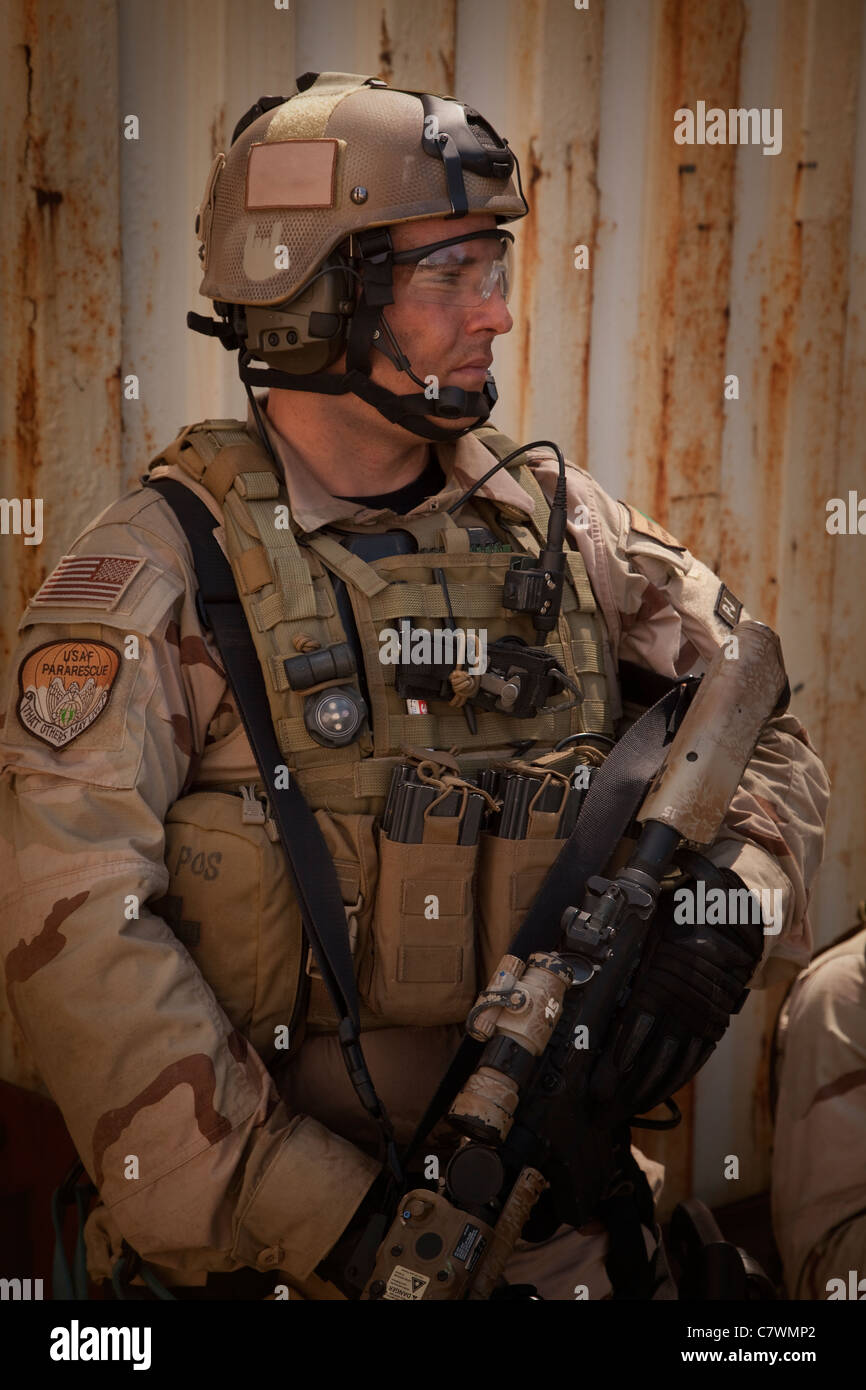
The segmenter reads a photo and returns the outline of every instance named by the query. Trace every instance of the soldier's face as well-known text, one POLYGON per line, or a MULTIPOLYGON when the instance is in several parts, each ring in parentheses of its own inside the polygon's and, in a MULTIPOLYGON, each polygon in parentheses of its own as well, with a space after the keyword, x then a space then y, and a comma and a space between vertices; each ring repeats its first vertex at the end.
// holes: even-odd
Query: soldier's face
MULTIPOLYGON (((415 375, 427 383, 431 392, 446 385, 459 387, 468 392, 482 392, 492 358, 492 345, 497 335, 509 332, 514 323, 498 284, 479 305, 456 304, 425 289, 419 291, 413 265, 394 266, 394 303, 386 307, 384 314, 415 375)), ((497 229, 493 215, 475 214, 456 221, 438 217, 392 227, 392 239, 396 253, 476 231, 497 229)), ((416 394, 420 389, 408 374, 399 370, 382 352, 372 352, 372 379, 396 394, 416 394)), ((481 272, 498 253, 496 241, 483 239, 468 243, 465 254, 476 262, 481 272)), ((470 425, 476 416, 440 423, 456 430, 470 425)), ((428 271, 428 278, 445 280, 428 271)), ((337 363, 332 370, 342 370, 337 363)))

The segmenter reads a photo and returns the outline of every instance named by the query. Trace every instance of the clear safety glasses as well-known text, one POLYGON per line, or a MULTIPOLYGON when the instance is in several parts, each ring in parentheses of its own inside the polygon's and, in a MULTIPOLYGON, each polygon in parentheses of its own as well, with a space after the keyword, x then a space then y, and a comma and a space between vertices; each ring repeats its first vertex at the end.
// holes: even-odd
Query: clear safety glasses
POLYGON ((393 254, 394 266, 399 267, 394 278, 406 298, 425 303, 457 307, 476 307, 486 302, 497 287, 507 303, 512 285, 512 245, 514 238, 510 232, 491 229, 414 248, 393 254))

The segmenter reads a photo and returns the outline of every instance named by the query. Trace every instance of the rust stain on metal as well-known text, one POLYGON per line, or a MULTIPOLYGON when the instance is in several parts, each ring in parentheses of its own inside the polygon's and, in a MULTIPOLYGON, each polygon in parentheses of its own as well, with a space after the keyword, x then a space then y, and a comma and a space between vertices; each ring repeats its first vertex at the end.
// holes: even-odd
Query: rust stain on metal
POLYGON ((211 158, 215 157, 217 153, 226 149, 228 144, 226 128, 226 102, 221 102, 215 112, 210 127, 211 158))
MULTIPOLYGON (((668 522, 667 496, 668 492, 667 462, 670 445, 670 429, 672 352, 665 342, 670 336, 676 288, 676 257, 674 251, 677 241, 675 228, 668 233, 662 264, 662 283, 659 288, 657 302, 664 317, 657 327, 661 337, 661 375, 658 412, 652 451, 652 495, 650 507, 653 516, 666 526, 668 522)), ((664 57, 664 89, 660 99, 661 122, 664 129, 667 112, 678 108, 684 100, 682 9, 674 0, 667 0, 662 13, 663 37, 661 41, 664 57)), ((677 185, 678 207, 681 200, 680 179, 677 185)))
MULTIPOLYGON (((635 403, 635 491, 645 498, 648 511, 709 562, 719 552, 721 443, 724 420, 723 376, 728 335, 735 151, 727 147, 678 147, 673 141, 673 114, 680 107, 694 110, 697 98, 724 109, 737 105, 746 13, 740 3, 721 8, 705 0, 662 0, 653 57, 654 87, 648 178, 650 256, 647 262, 640 344, 640 387, 635 403)), ((640 1136, 641 1148, 668 1164, 667 1199, 672 1202, 693 1191, 694 1106, 691 1087, 687 1088, 683 1125, 669 1137, 640 1136)))
MULTIPOLYGON (((116 273, 120 247, 105 235, 99 197, 88 197, 82 143, 80 106, 84 81, 76 48, 71 44, 67 63, 64 43, 39 4, 20 6, 21 41, 11 48, 7 61, 17 68, 16 86, 21 90, 20 108, 15 113, 17 137, 10 142, 3 192, 13 213, 6 249, 11 290, 18 307, 15 359, 7 368, 10 403, 7 448, 7 488, 22 498, 41 498, 50 511, 58 477, 53 456, 49 476, 45 434, 54 427, 54 414, 67 408, 60 396, 66 390, 75 400, 68 403, 73 421, 90 383, 105 377, 105 339, 119 332, 105 292, 106 280, 116 273), (80 331, 70 334, 69 324, 79 324, 80 331), (55 72, 58 53, 64 62, 55 72)), ((8 580, 9 608, 21 611, 55 559, 51 546, 22 546, 16 551, 8 580)), ((93 468, 112 464, 112 441, 117 438, 119 399, 95 420, 90 410, 88 424, 93 468)), ((74 500, 78 480, 73 473, 61 484, 65 501, 74 500)), ((59 545, 56 523, 46 517, 46 533, 59 545)))
POLYGON ((536 135, 530 137, 527 156, 526 196, 531 210, 523 224, 524 230, 520 245, 520 252, 522 268, 520 295, 520 351, 519 416, 521 423, 521 432, 525 433, 531 380, 531 310, 539 261, 538 228, 540 219, 537 207, 533 206, 532 196, 536 186, 545 175, 536 147, 536 135))
MULTIPOLYGON (((19 158, 14 180, 19 189, 30 188, 37 196, 19 199, 23 209, 17 246, 12 257, 18 276, 18 294, 24 309, 22 341, 16 364, 14 467, 17 495, 34 498, 40 495, 39 472, 42 464, 37 373, 37 323, 41 293, 39 281, 39 256, 32 249, 41 245, 43 209, 47 207, 47 217, 52 226, 60 198, 39 197, 48 187, 44 164, 44 137, 35 132, 33 110, 34 54, 37 36, 37 16, 29 5, 26 14, 26 42, 19 47, 26 70, 26 103, 23 146, 19 146, 19 158)), ((37 556, 38 547, 23 547, 16 569, 18 607, 20 612, 46 576, 45 562, 37 556)))
POLYGON ((693 109, 698 94, 709 106, 729 107, 736 102, 745 22, 741 4, 722 12, 708 3, 683 4, 680 0, 668 0, 662 11, 656 66, 661 75, 655 106, 653 148, 659 151, 651 170, 650 196, 659 209, 654 278, 647 285, 644 357, 644 398, 637 402, 637 425, 644 455, 652 460, 652 478, 645 481, 651 512, 700 554, 718 551, 719 506, 706 507, 706 498, 717 495, 724 411, 722 387, 729 317, 725 310, 730 272, 735 154, 730 147, 690 149, 687 156, 673 143, 672 118, 677 108, 693 109), (680 500, 674 508, 672 493, 680 500))
POLYGON ((393 43, 388 29, 386 8, 381 10, 380 31, 380 42, 379 61, 380 65, 379 76, 389 82, 393 80, 393 43))
MULTIPOLYGON (((580 350, 581 354, 578 370, 581 387, 582 406, 579 412, 578 425, 579 435, 575 442, 575 460, 583 469, 588 466, 589 443, 588 437, 592 314, 594 299, 595 279, 594 272, 599 245, 600 191, 597 179, 599 137, 597 130, 593 135, 590 146, 590 172, 587 180, 591 188, 590 207, 590 226, 587 242, 589 250, 589 272, 584 311, 585 330, 580 350)), ((569 142, 566 159, 567 207, 572 208, 572 148, 569 142)))
MULTIPOLYGON (((652 515, 666 526, 668 519, 668 491, 667 462, 669 446, 669 418, 672 394, 670 381, 672 368, 673 354, 669 349, 663 348, 659 419, 657 430, 657 439, 653 473, 653 488, 652 515)), ((665 276, 672 294, 675 271, 673 263, 669 261, 665 276)))
MULTIPOLYGON (((789 237, 780 249, 772 270, 772 292, 761 297, 761 338, 770 361, 760 363, 757 369, 764 377, 764 415, 765 445, 761 461, 761 482, 765 507, 768 512, 775 507, 783 489, 783 474, 791 394, 796 364, 795 344, 800 304, 803 292, 802 225, 793 218, 801 174, 798 167, 789 208, 791 215, 789 237)), ((761 611, 769 625, 775 624, 778 604, 777 576, 766 572, 761 585, 760 596, 761 611)), ((748 556, 737 554, 736 559, 743 567, 748 564, 748 556)))
POLYGON ((445 93, 454 94, 456 75, 455 71, 456 63, 456 56, 453 44, 448 53, 444 52, 440 46, 438 53, 438 60, 443 76, 443 88, 445 93))

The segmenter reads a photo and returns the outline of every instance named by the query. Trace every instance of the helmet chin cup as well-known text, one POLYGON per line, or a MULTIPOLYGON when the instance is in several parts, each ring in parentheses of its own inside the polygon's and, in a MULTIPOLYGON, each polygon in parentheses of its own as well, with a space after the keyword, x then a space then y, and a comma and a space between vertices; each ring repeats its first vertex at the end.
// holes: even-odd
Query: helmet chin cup
POLYGON ((468 393, 460 388, 447 386, 440 389, 438 399, 434 400, 435 409, 432 413, 444 419, 453 419, 462 418, 477 413, 472 409, 466 407, 482 404, 488 416, 498 397, 493 377, 489 373, 482 393, 468 393))
POLYGON ((361 382, 354 382, 350 389, 394 423, 421 437, 439 442, 455 440, 486 421, 498 397, 493 376, 489 374, 482 392, 467 392, 457 387, 442 388, 438 399, 428 399, 424 393, 396 394, 364 377, 361 382), (458 429, 448 428, 437 421, 469 419, 471 423, 458 429))

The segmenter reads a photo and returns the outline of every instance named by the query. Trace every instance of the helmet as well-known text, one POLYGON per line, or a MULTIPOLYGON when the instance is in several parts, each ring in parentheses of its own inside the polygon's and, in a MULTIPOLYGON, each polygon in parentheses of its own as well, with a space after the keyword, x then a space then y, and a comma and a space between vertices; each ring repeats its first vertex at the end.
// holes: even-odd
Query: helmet
MULTIPOLYGON (((308 73, 299 78, 293 97, 262 97, 238 123, 228 153, 215 156, 195 221, 204 272, 199 292, 212 300, 221 321, 188 314, 190 328, 217 336, 227 349, 239 349, 239 373, 245 383, 332 394, 356 393, 388 418, 429 439, 452 439, 465 431, 446 430, 435 419, 486 419, 497 397, 492 375, 480 394, 445 385, 432 400, 429 392, 401 396, 371 381, 371 351, 380 349, 421 387, 382 312, 394 300, 392 265, 424 255, 435 261, 436 249, 461 239, 457 235, 395 257, 389 226, 425 218, 490 213, 499 225, 527 214, 516 156, 480 114, 452 98, 394 89, 377 78, 341 73, 308 73), (348 368, 343 376, 323 371, 346 351, 348 368), (254 358, 268 364, 265 369, 251 367, 254 358)), ((507 267, 504 250, 487 272, 485 296, 497 279, 504 285, 507 267)), ((473 234, 476 238, 499 237, 505 249, 511 234, 492 230, 473 234)))

